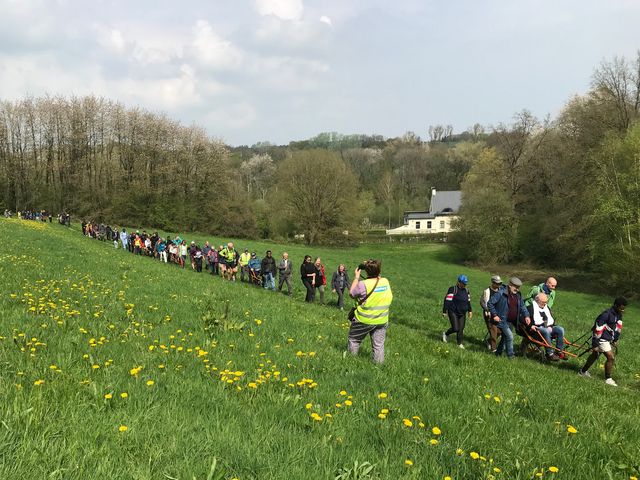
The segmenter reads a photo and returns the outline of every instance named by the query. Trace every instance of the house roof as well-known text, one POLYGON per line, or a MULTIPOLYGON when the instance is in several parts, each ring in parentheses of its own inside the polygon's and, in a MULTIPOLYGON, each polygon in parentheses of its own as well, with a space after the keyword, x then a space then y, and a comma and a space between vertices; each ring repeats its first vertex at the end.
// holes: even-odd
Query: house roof
POLYGON ((432 198, 429 213, 433 214, 444 213, 456 213, 459 211, 461 204, 461 191, 436 191, 435 195, 432 198))

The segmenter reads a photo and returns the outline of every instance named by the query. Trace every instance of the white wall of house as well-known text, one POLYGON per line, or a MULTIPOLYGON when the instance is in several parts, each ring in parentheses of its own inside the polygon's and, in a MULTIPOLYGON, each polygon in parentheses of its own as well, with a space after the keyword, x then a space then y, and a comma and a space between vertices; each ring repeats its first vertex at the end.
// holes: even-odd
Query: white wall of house
POLYGON ((432 219, 410 219, 406 225, 403 225, 394 229, 386 230, 387 235, 407 235, 418 234, 441 233, 447 233, 452 230, 451 223, 457 216, 447 215, 445 216, 437 216, 432 219))

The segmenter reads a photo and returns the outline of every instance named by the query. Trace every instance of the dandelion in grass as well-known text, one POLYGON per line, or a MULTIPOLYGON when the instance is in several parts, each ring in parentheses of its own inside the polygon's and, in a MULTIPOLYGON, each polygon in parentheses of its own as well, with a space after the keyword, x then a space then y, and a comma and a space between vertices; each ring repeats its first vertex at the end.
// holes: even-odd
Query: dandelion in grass
POLYGON ((126 432, 128 430, 128 426, 124 425, 120 425, 118 429, 120 433, 126 432))
POLYGON ((554 473, 558 473, 559 469, 558 468, 554 466, 550 466, 548 469, 549 472, 554 473))
POLYGON ((576 428, 575 427, 571 425, 567 425, 567 432, 570 434, 576 434, 578 432, 576 428))
POLYGON ((408 466, 413 466, 414 464, 414 462, 410 459, 406 459, 404 462, 405 465, 408 466))

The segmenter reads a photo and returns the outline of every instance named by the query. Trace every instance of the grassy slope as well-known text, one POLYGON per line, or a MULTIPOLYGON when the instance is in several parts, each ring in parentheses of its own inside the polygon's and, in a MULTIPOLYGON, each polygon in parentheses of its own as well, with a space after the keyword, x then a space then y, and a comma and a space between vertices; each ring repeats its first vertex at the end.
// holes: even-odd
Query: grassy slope
MULTIPOLYGON (((544 472, 544 478, 630 478, 616 466, 640 458, 639 355, 633 350, 639 339, 634 306, 627 310, 625 335, 614 375, 621 388, 605 387, 601 369, 593 368, 594 380, 580 379, 575 373, 577 363, 548 366, 529 360, 508 361, 488 355, 481 342, 486 329, 478 316, 467 328, 469 350, 461 351, 438 341, 445 322, 440 313, 442 296, 461 269, 448 262, 446 249, 435 246, 375 246, 346 251, 317 250, 331 271, 342 260, 351 272, 360 258, 380 257, 395 294, 384 366, 371 365, 368 344, 357 358, 343 356, 347 326, 342 312, 330 307, 304 305, 302 285, 296 280, 294 299, 138 258, 57 226, 0 220, 0 232, 5 244, 0 257, 0 391, 2 395, 0 435, 0 478, 206 478, 215 457, 226 478, 333 478, 339 468, 366 461, 376 464, 374 473, 381 478, 535 478, 541 468, 558 467, 559 473, 544 472), (216 329, 211 340, 200 316, 209 307, 219 318, 228 299, 230 322, 247 322, 242 332, 216 329), (224 376, 233 384, 220 379, 224 369, 244 374, 224 376), (385 420, 377 418, 382 408, 391 410, 385 420), (312 411, 324 417, 320 423, 310 418, 312 411), (136 366, 144 367, 136 377, 129 372, 136 366), (578 434, 567 433, 567 425, 576 426, 578 434), (354 405, 345 406, 344 389, 354 405), (413 427, 403 426, 403 419, 411 419, 413 427), (477 451, 486 461, 469 457, 477 451), (443 432, 438 436, 431 432, 435 425, 443 432)), ((610 300, 563 291, 561 277, 556 312, 570 335, 582 334, 610 300)), ((475 305, 489 274, 465 269, 470 278, 475 305)), ((278 259, 282 247, 253 242, 251 248, 261 251, 271 247, 278 259)), ((308 249, 287 246, 296 265, 308 249)))

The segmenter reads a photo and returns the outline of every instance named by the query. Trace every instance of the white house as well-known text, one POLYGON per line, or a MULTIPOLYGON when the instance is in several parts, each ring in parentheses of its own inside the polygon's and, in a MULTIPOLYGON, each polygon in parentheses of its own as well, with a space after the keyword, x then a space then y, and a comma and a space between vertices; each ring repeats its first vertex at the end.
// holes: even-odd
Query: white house
POLYGON ((393 229, 386 230, 386 235, 405 235, 428 234, 447 233, 452 230, 451 223, 453 219, 457 218, 457 214, 461 205, 461 191, 437 191, 433 187, 429 211, 410 211, 404 212, 404 225, 393 229))

